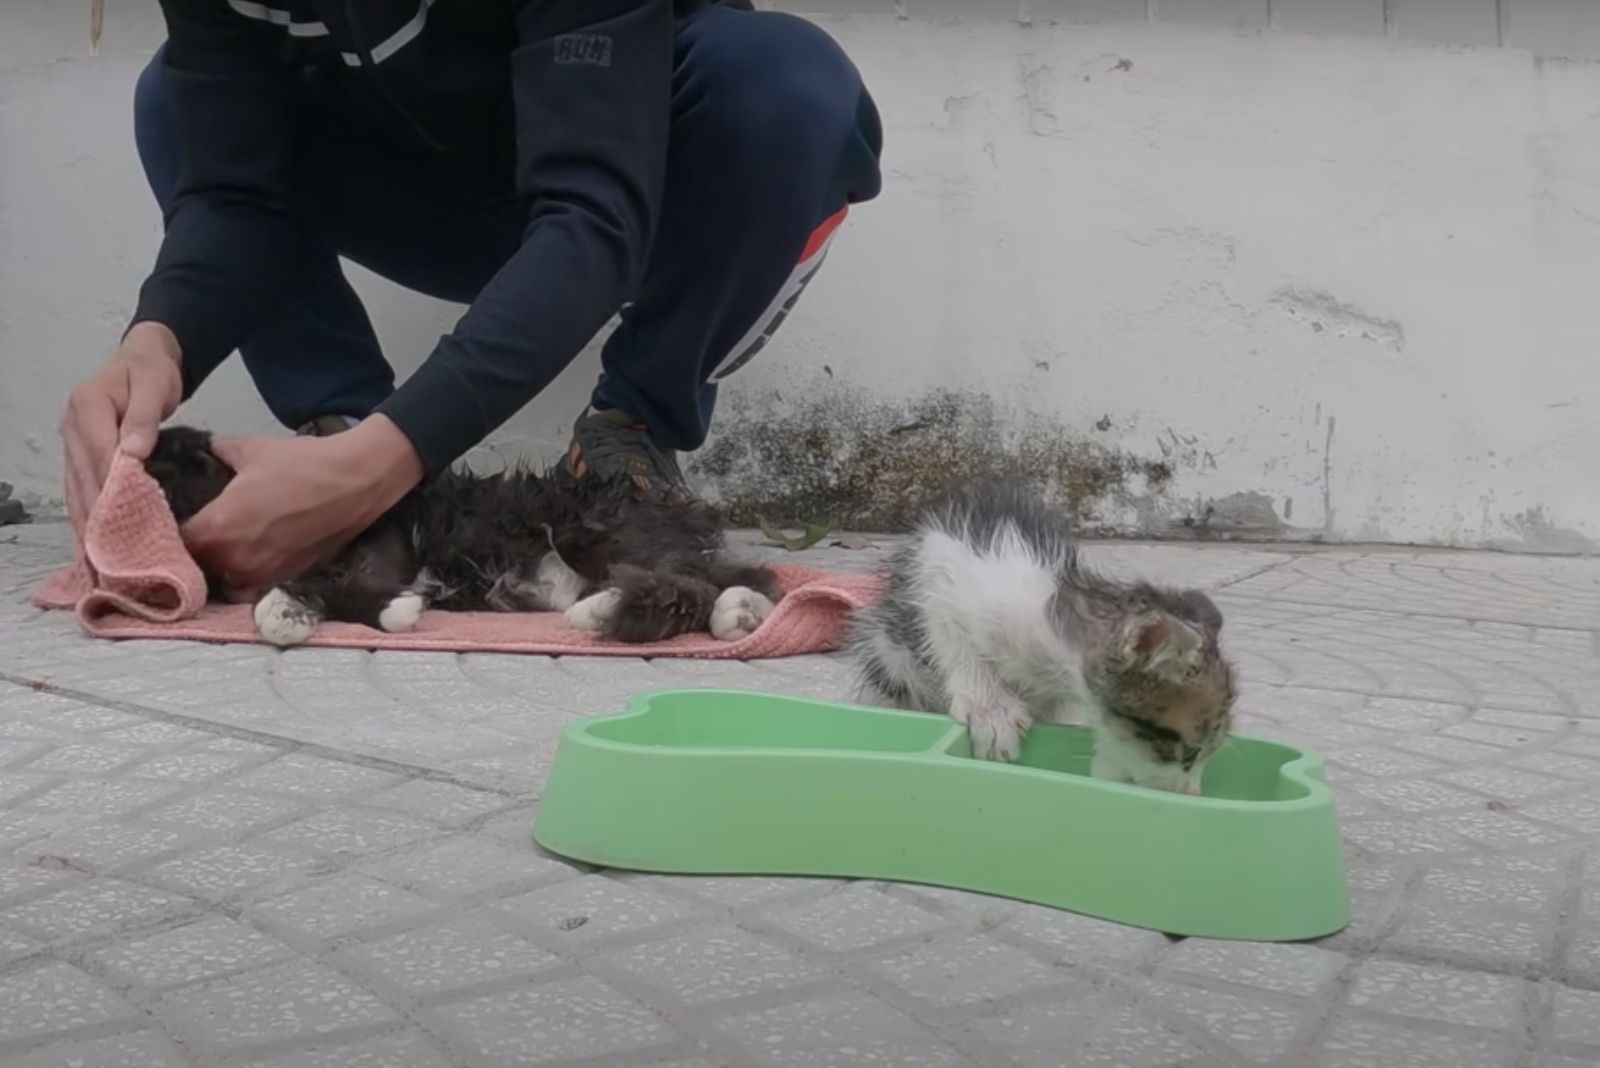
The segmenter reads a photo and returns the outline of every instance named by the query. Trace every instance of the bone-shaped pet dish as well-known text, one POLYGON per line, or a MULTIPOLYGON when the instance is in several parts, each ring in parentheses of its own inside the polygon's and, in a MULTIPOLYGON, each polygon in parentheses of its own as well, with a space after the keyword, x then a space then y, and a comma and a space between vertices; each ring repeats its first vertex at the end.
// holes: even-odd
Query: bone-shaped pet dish
POLYGON ((644 694, 623 713, 576 721, 563 734, 539 811, 533 837, 554 853, 606 867, 676 873, 798 875, 869 878, 941 885, 1040 903, 1175 935, 1274 941, 1302 940, 1335 933, 1349 921, 1348 893, 1331 793, 1321 778, 1321 756, 1284 744, 1236 735, 1205 767, 1201 797, 1186 797, 1089 778, 1092 737, 1082 727, 1035 726, 1015 765, 972 759, 965 729, 942 717, 740 691, 687 690, 644 694))

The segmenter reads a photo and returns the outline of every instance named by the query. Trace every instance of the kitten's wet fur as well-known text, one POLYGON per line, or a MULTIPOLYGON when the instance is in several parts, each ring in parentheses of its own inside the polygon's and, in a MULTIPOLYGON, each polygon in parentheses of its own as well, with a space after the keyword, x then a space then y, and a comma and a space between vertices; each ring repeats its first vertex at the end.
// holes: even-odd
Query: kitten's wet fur
MULTIPOLYGON (((570 625, 625 642, 653 642, 696 630, 734 641, 754 631, 782 597, 781 584, 769 569, 736 560, 726 551, 721 514, 706 504, 665 502, 646 495, 627 480, 568 479, 521 470, 486 476, 445 471, 411 493, 327 564, 263 593, 253 613, 263 639, 288 646, 307 640, 322 619, 358 623, 389 631, 410 630, 426 607, 466 611, 564 611, 570 625)), ((162 429, 146 468, 161 487, 178 521, 187 520, 221 493, 234 473, 212 450, 208 432, 181 426, 162 429)), ((215 576, 207 576, 214 593, 220 589, 215 576)))
POLYGON ((1081 564, 1068 521, 1026 490, 1015 485, 985 484, 958 489, 925 510, 913 540, 892 559, 881 599, 856 617, 850 644, 859 669, 857 698, 868 703, 947 714, 968 727, 974 756, 1013 761, 1034 722, 1082 722, 1095 733, 1093 776, 1176 792, 1197 793, 1204 762, 1220 747, 1230 727, 1235 688, 1233 669, 1219 646, 1223 616, 1205 593, 1115 581, 1081 564))

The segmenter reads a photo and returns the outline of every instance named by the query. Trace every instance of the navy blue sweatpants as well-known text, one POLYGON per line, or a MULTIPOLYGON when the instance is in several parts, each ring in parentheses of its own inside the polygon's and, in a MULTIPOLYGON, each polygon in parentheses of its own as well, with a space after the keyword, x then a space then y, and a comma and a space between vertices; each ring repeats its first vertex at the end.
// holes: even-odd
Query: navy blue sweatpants
MULTIPOLYGON (((646 423, 662 446, 690 451, 704 442, 720 380, 758 353, 819 266, 848 204, 870 199, 879 191, 880 124, 876 109, 853 67, 823 30, 793 16, 712 6, 681 23, 675 51, 670 139, 661 218, 643 278, 603 351, 603 373, 592 400, 596 408, 621 408, 646 423)), ((366 416, 394 389, 394 378, 363 306, 343 275, 341 255, 403 286, 445 300, 469 304, 519 244, 528 214, 500 176, 413 145, 363 116, 342 114, 343 101, 331 97, 297 149, 297 203, 320 249, 271 324, 240 347, 246 368, 275 418, 292 428, 320 415, 366 416)), ((140 77, 135 98, 135 139, 149 182, 164 210, 178 185, 179 151, 160 55, 140 77)))

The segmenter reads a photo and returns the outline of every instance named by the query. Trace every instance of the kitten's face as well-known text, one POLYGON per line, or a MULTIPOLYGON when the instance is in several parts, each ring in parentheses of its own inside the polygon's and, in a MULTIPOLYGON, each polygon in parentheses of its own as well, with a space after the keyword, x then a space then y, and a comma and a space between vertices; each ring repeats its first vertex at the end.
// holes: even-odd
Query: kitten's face
POLYGON ((1127 613, 1111 628, 1106 644, 1085 660, 1085 677, 1107 713, 1097 742, 1093 775, 1171 792, 1198 794, 1205 761, 1219 749, 1230 728, 1235 692, 1232 667, 1220 649, 1221 614, 1205 595, 1190 591, 1175 597, 1138 597, 1130 602, 1127 613))
POLYGON ((145 469, 160 486, 177 520, 182 522, 190 518, 219 495, 234 475, 233 470, 216 457, 211 448, 211 434, 182 425, 161 429, 151 455, 145 462, 145 469))

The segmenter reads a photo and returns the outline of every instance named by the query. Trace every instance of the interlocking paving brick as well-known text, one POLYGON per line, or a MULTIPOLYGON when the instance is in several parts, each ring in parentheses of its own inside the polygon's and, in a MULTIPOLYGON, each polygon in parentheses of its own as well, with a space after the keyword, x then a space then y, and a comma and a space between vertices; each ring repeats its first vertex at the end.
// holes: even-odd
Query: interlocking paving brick
POLYGON ((925 1032, 915 1021, 864 992, 832 994, 726 1018, 717 1023, 718 1028, 741 1043, 754 1064, 788 1068, 812 1068, 819 1065, 865 1065, 906 1068, 942 1068, 970 1063, 957 1049, 925 1032))
MULTIPOLYGON (((996 1016, 979 1019, 973 1023, 973 1029, 991 1044, 999 1049, 1020 1068, 1058 1068, 1079 1063, 1080 1050, 1087 1046, 1105 1015, 1104 1005, 1093 994, 1051 1000, 1041 1004, 1016 1008, 996 1016)), ((1180 1041, 1168 1032, 1174 1044, 1180 1041)))
POLYGON ((1600 1060, 1600 1054, 1588 1055, 1553 1055, 1547 1056, 1535 1062, 1539 1068, 1593 1068, 1600 1060))
POLYGON ((65 782, 25 802, 24 807, 32 811, 71 813, 76 819, 113 819, 154 804, 181 791, 179 785, 140 779, 108 780, 88 778, 80 778, 65 782))
POLYGON ((1555 991, 1552 1015, 1552 1036, 1559 1041, 1579 1042, 1600 1047, 1600 992, 1562 987, 1555 991))
POLYGON ((156 823, 235 835, 270 824, 282 822, 305 810, 305 806, 296 800, 223 788, 218 788, 168 803, 145 813, 143 818, 156 823))
POLYGON ((935 914, 885 894, 871 885, 853 886, 810 902, 772 909, 765 914, 767 921, 787 932, 825 949, 840 952, 868 947, 910 935, 925 933, 946 926, 946 921, 935 914))
POLYGON ((1345 965, 1347 959, 1341 954, 1310 945, 1245 943, 1190 939, 1174 947, 1162 958, 1158 971, 1164 975, 1214 979, 1297 997, 1310 997, 1326 987, 1345 965))
POLYGON ((464 1049, 479 1060, 496 1064, 532 1065, 580 1057, 599 1058, 665 1043, 677 1037, 674 1031, 649 1008, 613 990, 597 978, 585 977, 486 995, 434 1008, 427 1014, 451 1043, 464 1049))
POLYGON ((1147 986, 1153 1004, 1159 1006, 1164 1015, 1187 1020, 1253 1061, 1273 1064, 1282 1062, 1305 1014, 1305 1006, 1291 1001, 1268 1000, 1258 995, 1229 993, 1170 983, 1147 986))
POLYGON ((9 852, 60 830, 69 822, 70 818, 67 814, 52 812, 43 813, 31 812, 0 812, 0 853, 9 852))
MULTIPOLYGON (((195 783, 227 775, 254 762, 255 758, 251 754, 228 753, 197 749, 163 754, 139 763, 134 770, 142 777, 161 782, 195 783)), ((240 781, 236 776, 229 781, 236 786, 240 781)))
POLYGON ((1498 1028, 1509 1027, 1520 1011, 1522 982, 1497 975, 1391 961, 1367 961, 1357 973, 1349 993, 1349 1003, 1355 1007, 1399 1015, 1479 1027, 1498 1028))
MULTIPOLYGON (((22 739, 13 739, 0 735, 0 767, 25 764, 49 751, 53 746, 40 740, 22 739)), ((0 794, 1 801, 4 794, 0 794)))
POLYGON ((22 800, 28 795, 44 792, 60 781, 60 776, 39 772, 27 772, 0 772, 0 807, 22 800))
POLYGON ((7 965, 15 961, 33 955, 43 948, 44 943, 34 938, 12 931, 0 928, 0 966, 7 965))
POLYGON ((80 774, 106 774, 144 755, 144 751, 136 746, 95 741, 64 745, 49 751, 26 765, 33 771, 80 774))
POLYGON ((1434 760, 1386 746, 1364 746, 1356 748, 1332 750, 1328 755, 1329 759, 1365 774, 1377 776, 1412 775, 1441 770, 1441 766, 1434 760))
POLYGON ((1452 737, 1485 743, 1504 748, 1524 747, 1536 737, 1529 731, 1491 725, 1468 723, 1450 727, 1441 733, 1452 737))
POLYGON ((1472 907, 1490 905, 1509 911, 1541 915, 1554 906, 1554 893, 1558 884, 1549 872, 1522 873, 1476 869, 1469 867, 1450 867, 1428 871, 1418 891, 1418 900, 1442 905, 1472 907))
POLYGON ((1511 761, 1511 766, 1546 776, 1558 776, 1582 783, 1592 783, 1600 780, 1600 761, 1553 751, 1540 751, 1518 757, 1511 761))
POLYGON ((0 901, 30 897, 48 888, 61 886, 78 878, 79 874, 65 864, 39 863, 33 857, 25 855, 11 862, 0 863, 0 901))
POLYGON ((1547 776, 1500 767, 1480 767, 1442 773, 1438 776, 1440 780, 1473 789, 1498 800, 1517 802, 1524 802, 1565 787, 1565 783, 1547 776))
POLYGON ((118 710, 86 703, 59 695, 41 694, 29 701, 29 707, 35 716, 48 721, 50 727, 67 729, 85 734, 141 726, 147 721, 137 716, 118 710))
POLYGON ((732 909, 740 909, 782 898, 836 888, 844 885, 838 880, 808 878, 736 877, 642 876, 631 881, 647 888, 659 884, 732 909))
POLYGON ((1582 796, 1535 803, 1519 807, 1517 811, 1520 815, 1528 817, 1588 836, 1592 840, 1600 838, 1600 797, 1582 796))
POLYGON ((1203 1062, 1204 1052, 1193 1040, 1180 1034, 1151 1018, 1149 1014, 1130 1007, 1124 1007, 1102 1015, 1094 1037, 1087 1048, 1076 1055, 1070 1063, 1076 1068, 1157 1068, 1203 1062))
POLYGON ((28 1052, 6 1056, 3 1062, 7 1068, 189 1068, 189 1063, 169 1041, 150 1031, 133 1031, 96 1039, 57 1042, 28 1052))
POLYGON ((451 1061, 424 1037, 413 1031, 399 1034, 387 1034, 346 1043, 325 1044, 248 1061, 249 1068, 449 1068, 451 1061))
POLYGON ((476 829, 479 834, 521 847, 526 847, 531 839, 531 832, 536 816, 536 806, 532 804, 524 804, 507 810, 492 817, 476 829))
POLYGON ((1406 911, 1388 944, 1408 954, 1460 963, 1521 970, 1536 967, 1544 957, 1550 929, 1549 921, 1479 909, 1456 907, 1419 902, 1406 911))
POLYGON ((140 876, 143 880, 208 899, 220 900, 246 895, 256 897, 269 896, 287 883, 298 883, 309 873, 317 870, 323 863, 313 858, 251 845, 229 845, 186 855, 156 866, 140 876))
POLYGON ((511 803, 509 798, 495 792, 469 789, 448 783, 417 778, 370 796, 369 804, 392 808, 447 826, 458 826, 505 808, 511 803))
POLYGON ((562 958, 509 931, 480 914, 470 914, 406 932, 343 951, 340 957, 365 975, 419 997, 501 979, 531 976, 561 964, 562 958))
POLYGON ((499 906, 504 913, 562 945, 579 945, 619 935, 639 932, 693 914, 693 907, 601 875, 592 875, 559 883, 505 900, 499 906))
POLYGON ((0 976, 0 1039, 11 1042, 132 1018, 137 1015, 136 1010, 98 981, 76 968, 62 963, 50 963, 40 967, 0 976))
POLYGON ((156 1003, 155 1013, 181 1034, 210 1048, 230 1048, 400 1021, 400 1015, 377 996, 331 968, 309 961, 295 961, 232 977, 216 984, 187 987, 168 994, 156 1003))
POLYGON ((196 904, 188 898, 117 880, 101 878, 87 881, 10 906, 6 911, 6 922, 24 931, 48 940, 77 939, 130 929, 195 910, 196 904))
POLYGON ((1167 944, 1165 938, 1157 933, 1073 913, 1036 906, 1027 906, 1006 921, 1002 927, 1057 950, 1070 962, 1095 959, 1128 962, 1167 944))
POLYGON ((263 844, 276 848, 298 849, 321 856, 338 859, 355 858, 390 849, 398 849, 439 833, 431 825, 410 817, 373 810, 353 809, 327 810, 273 831, 257 840, 263 844))
POLYGON ((1600 984, 1600 923, 1586 923, 1578 928, 1571 939, 1563 946, 1566 956, 1567 967, 1575 974, 1581 976, 1590 984, 1600 984))
POLYGON ((867 970, 911 994, 939 1005, 954 1006, 985 1002, 1066 981, 1069 976, 1015 948, 981 935, 957 941, 938 942, 872 963, 867 970))
POLYGON ((298 797, 328 801, 341 800, 358 795, 368 794, 400 781, 398 776, 385 770, 299 753, 288 753, 233 780, 231 784, 242 789, 283 792, 298 797))
POLYGON ((1536 845, 1546 846, 1558 844, 1571 838, 1571 830, 1532 822, 1514 814, 1509 815, 1486 807, 1483 811, 1461 812, 1440 817, 1435 821, 1439 827, 1454 832, 1471 841, 1495 848, 1523 848, 1536 845))
POLYGON ((1442 735, 1424 735, 1397 739, 1391 743, 1396 748, 1418 753, 1443 762, 1466 763, 1476 761, 1504 759, 1505 755, 1499 748, 1478 742, 1463 740, 1442 735))
POLYGON ((293 954, 291 947, 248 926, 222 916, 212 916, 162 932, 90 951, 89 958, 104 972, 120 980, 154 989, 179 986, 274 962, 293 954))
POLYGON ((1408 1023, 1354 1014, 1336 1021, 1325 1036, 1321 1064, 1327 1068, 1453 1068, 1504 1068, 1511 1063, 1508 1039, 1490 1032, 1461 1029, 1446 1033, 1433 1029, 1422 1029, 1408 1023))
POLYGON ((825 974, 819 967, 737 928, 719 927, 670 939, 610 951, 598 955, 595 959, 642 982, 658 984, 678 1000, 689 1005, 705 1004, 757 993, 787 989, 814 981, 825 974))
POLYGON ((253 921, 276 930, 324 939, 332 939, 401 921, 416 919, 436 910, 433 903, 411 892, 375 878, 356 873, 347 872, 305 884, 287 894, 258 902, 246 910, 246 916, 253 921))
POLYGON ((362 863, 363 868, 396 884, 407 886, 436 897, 461 897, 508 891, 522 885, 546 883, 576 877, 581 873, 569 864, 540 853, 527 840, 524 828, 524 841, 514 845, 483 837, 460 836, 375 861, 362 863))
POLYGON ((1475 794, 1426 780, 1406 779, 1402 780, 1379 780, 1359 790, 1361 796, 1401 812, 1412 813, 1459 809, 1469 805, 1482 804, 1482 798, 1475 794))
POLYGON ((1467 842, 1455 831, 1441 824, 1441 818, 1433 817, 1429 819, 1349 820, 1340 828, 1345 838, 1380 856, 1419 856, 1460 853, 1468 848, 1467 842))

